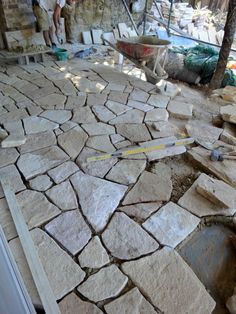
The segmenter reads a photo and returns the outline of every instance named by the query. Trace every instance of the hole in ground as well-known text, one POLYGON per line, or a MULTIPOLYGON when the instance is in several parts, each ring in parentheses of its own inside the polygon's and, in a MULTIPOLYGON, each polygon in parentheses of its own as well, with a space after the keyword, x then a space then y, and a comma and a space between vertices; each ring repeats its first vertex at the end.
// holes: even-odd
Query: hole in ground
POLYGON ((234 288, 236 284, 236 250, 232 244, 230 236, 236 235, 232 228, 221 224, 212 224, 208 226, 205 226, 195 232, 182 246, 178 248, 178 252, 192 269, 214 299, 217 304, 213 314, 224 314, 229 313, 225 305, 227 300, 233 293, 234 288))

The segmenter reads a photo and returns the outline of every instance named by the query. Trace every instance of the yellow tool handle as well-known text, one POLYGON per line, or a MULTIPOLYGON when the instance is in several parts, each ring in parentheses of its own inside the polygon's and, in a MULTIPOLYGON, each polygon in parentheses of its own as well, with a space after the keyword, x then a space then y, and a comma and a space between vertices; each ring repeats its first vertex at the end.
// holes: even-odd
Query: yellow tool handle
POLYGON ((133 149, 122 151, 117 151, 113 153, 109 153, 101 155, 99 155, 87 158, 87 162, 98 161, 107 160, 105 159, 113 158, 124 157, 129 155, 133 155, 135 154, 152 152, 152 151, 164 149, 169 147, 178 146, 182 146, 186 145, 191 144, 195 141, 194 140, 193 138, 187 138, 179 140, 178 140, 171 142, 167 144, 161 144, 153 146, 147 147, 141 147, 133 149))

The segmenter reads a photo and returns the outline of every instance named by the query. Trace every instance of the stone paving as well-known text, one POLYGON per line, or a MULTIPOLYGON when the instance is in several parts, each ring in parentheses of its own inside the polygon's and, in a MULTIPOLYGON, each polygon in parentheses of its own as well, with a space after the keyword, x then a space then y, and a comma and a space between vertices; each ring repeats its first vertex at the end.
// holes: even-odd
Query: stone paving
MULTIPOLYGON (((168 95, 158 94, 155 86, 102 65, 95 65, 86 61, 74 60, 67 63, 50 62, 25 66, 8 65, 0 68, 0 136, 3 141, 0 150, 0 176, 7 177, 20 205, 62 313, 94 313, 120 314, 125 313, 205 314, 213 312, 215 302, 191 269, 174 249, 199 225, 201 217, 212 214, 231 215, 235 213, 235 190, 220 181, 210 182, 231 195, 232 201, 227 208, 211 203, 198 193, 196 187, 203 186, 208 177, 203 173, 177 204, 170 201, 173 187, 170 167, 159 160, 168 156, 174 156, 186 152, 185 147, 173 147, 159 151, 96 162, 87 162, 88 157, 129 147, 144 147, 170 142, 181 132, 181 128, 171 123, 168 116, 184 119, 192 117, 197 96, 186 92, 172 100, 168 95)), ((35 303, 41 303, 35 288, 1 189, 0 190, 0 220, 31 297, 35 303)), ((214 140, 218 139, 222 130, 210 133, 214 140)), ((197 126, 188 122, 192 132, 198 132, 197 126)))

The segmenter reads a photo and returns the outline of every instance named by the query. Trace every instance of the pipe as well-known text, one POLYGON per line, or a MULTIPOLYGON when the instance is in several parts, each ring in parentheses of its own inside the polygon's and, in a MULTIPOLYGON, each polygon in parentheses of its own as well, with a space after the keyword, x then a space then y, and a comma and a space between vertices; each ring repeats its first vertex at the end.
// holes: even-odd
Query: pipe
POLYGON ((170 26, 171 16, 173 8, 173 0, 171 0, 171 4, 169 14, 168 20, 167 31, 169 38, 170 36, 170 26))
POLYGON ((130 19, 133 26, 135 30, 137 35, 139 35, 138 30, 132 16, 125 0, 122 0, 124 6, 130 19))
POLYGON ((144 13, 144 17, 143 22, 144 22, 143 31, 143 35, 146 35, 146 28, 147 14, 147 6, 148 0, 146 0, 145 5, 144 13))

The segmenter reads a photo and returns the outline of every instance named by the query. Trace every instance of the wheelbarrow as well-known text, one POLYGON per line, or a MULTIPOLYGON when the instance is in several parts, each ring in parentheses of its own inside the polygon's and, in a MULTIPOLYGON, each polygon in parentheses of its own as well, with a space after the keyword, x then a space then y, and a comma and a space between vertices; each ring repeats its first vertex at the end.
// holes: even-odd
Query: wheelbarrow
POLYGON ((131 37, 127 39, 126 38, 117 40, 116 45, 103 38, 104 42, 108 43, 111 47, 128 59, 138 67, 144 71, 146 76, 147 81, 154 84, 158 83, 162 79, 166 79, 168 76, 164 69, 164 67, 166 60, 167 50, 170 43, 169 41, 160 39, 155 36, 140 36, 136 37, 131 37))

